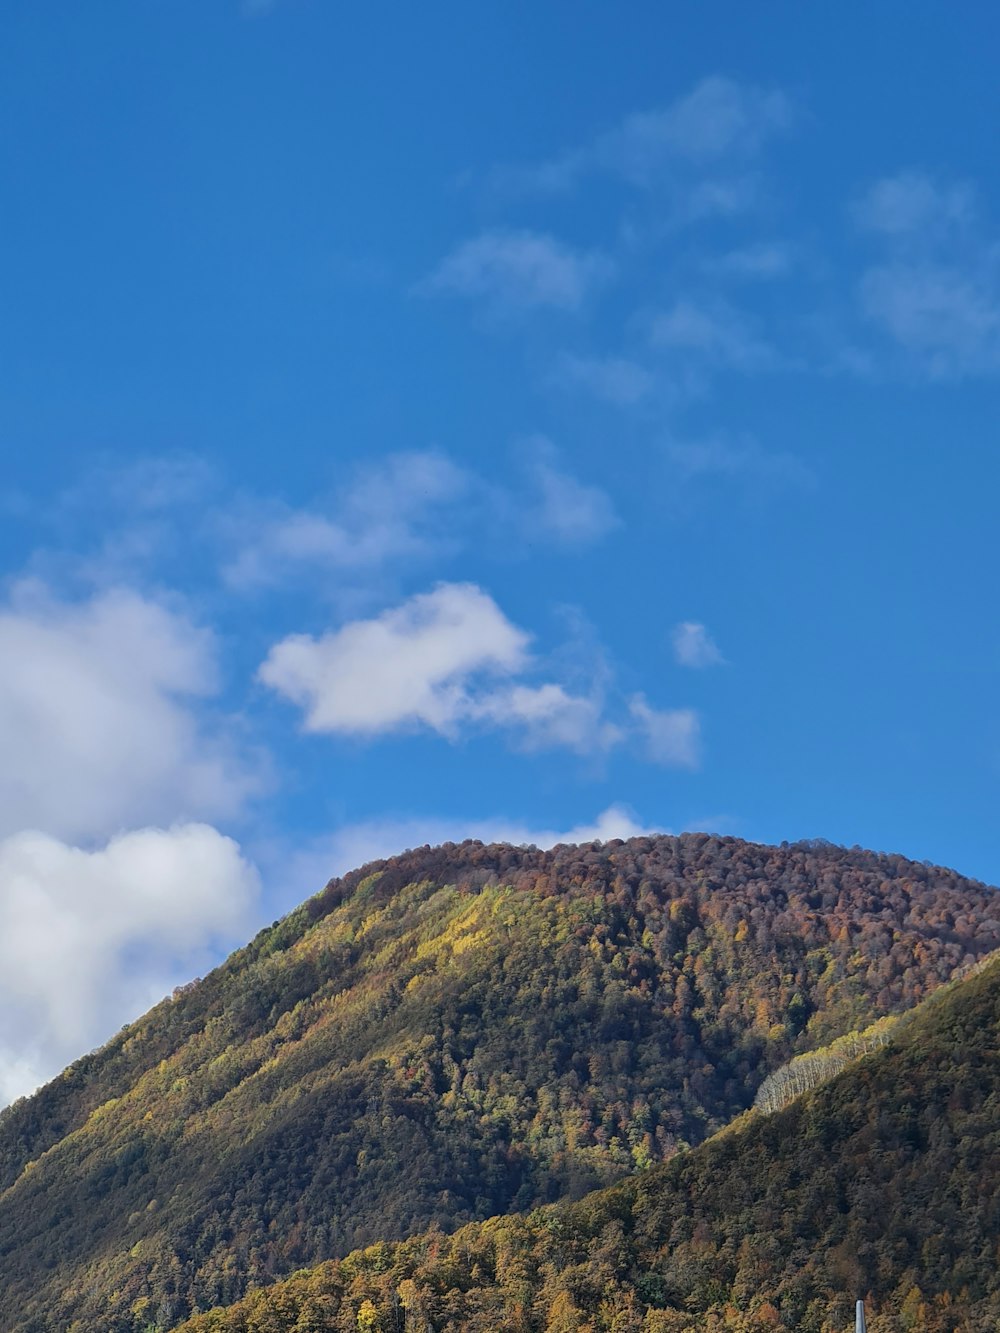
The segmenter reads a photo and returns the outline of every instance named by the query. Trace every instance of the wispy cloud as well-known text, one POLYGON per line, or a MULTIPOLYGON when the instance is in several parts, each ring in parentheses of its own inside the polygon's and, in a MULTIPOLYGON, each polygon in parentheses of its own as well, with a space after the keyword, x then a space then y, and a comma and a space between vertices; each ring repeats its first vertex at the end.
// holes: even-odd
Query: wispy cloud
POLYGON ((78 590, 139 582, 156 569, 155 581, 162 583, 165 570, 184 552, 205 539, 206 519, 221 488, 219 474, 205 459, 188 453, 128 459, 101 457, 89 461, 86 471, 42 502, 26 495, 21 496, 17 515, 39 542, 28 561, 28 569, 37 579, 78 590))
POLYGON ((385 572, 438 564, 455 556, 485 532, 502 534, 507 554, 541 544, 573 550, 601 540, 620 524, 612 501, 604 490, 577 477, 562 460, 559 450, 546 437, 536 435, 516 445, 514 479, 507 483, 475 473, 437 450, 396 453, 358 470, 341 489, 307 507, 246 497, 221 513, 215 525, 225 551, 223 578, 230 587, 244 591, 286 584, 316 570, 334 576, 339 594, 379 585, 385 572))
POLYGON ((222 572, 231 586, 245 588, 279 583, 309 567, 356 575, 376 570, 393 561, 425 560, 444 553, 453 542, 442 535, 444 510, 463 502, 476 483, 468 472, 437 451, 400 452, 357 471, 348 484, 323 507, 299 508, 286 504, 245 499, 222 516, 219 525, 224 543, 234 549, 222 572))
POLYGON ((783 358, 756 328, 751 318, 718 296, 708 300, 680 299, 670 308, 654 317, 651 326, 651 340, 654 346, 685 357, 691 366, 709 369, 731 369, 746 373, 777 369, 784 364, 783 358))
POLYGON ((933 242, 952 239, 976 222, 978 209, 975 191, 968 183, 939 184, 923 173, 910 171, 876 181, 856 202, 853 209, 856 222, 865 229, 893 237, 915 238, 921 247, 933 242))
POLYGON ((724 659, 721 652, 704 624, 697 622, 681 622, 673 628, 671 639, 675 659, 680 666, 696 669, 700 669, 723 663, 724 659))
POLYGON ((528 230, 492 230, 459 245, 415 290, 422 295, 454 295, 482 302, 490 313, 502 317, 544 308, 573 312, 578 311, 593 291, 611 275, 612 263, 598 252, 577 250, 547 233, 528 230))
POLYGON ((564 352, 556 361, 549 381, 567 390, 578 390, 623 409, 645 404, 662 410, 707 393, 714 376, 726 372, 756 374, 801 368, 800 364, 775 343, 759 317, 728 299, 723 290, 735 278, 741 281, 762 281, 776 277, 787 260, 784 250, 766 247, 726 253, 720 260, 705 260, 700 266, 698 294, 680 296, 664 309, 637 313, 631 320, 632 336, 639 332, 644 342, 629 356, 583 356, 564 352))
POLYGON ((877 182, 854 206, 855 221, 882 244, 885 256, 865 271, 858 286, 861 312, 891 340, 909 365, 933 379, 945 380, 1000 373, 1000 240, 984 230, 974 189, 963 183, 940 184, 922 173, 908 172, 877 182))
POLYGON ((678 228, 691 226, 714 219, 723 220, 734 220, 759 210, 765 205, 768 195, 767 187, 760 172, 734 168, 730 175, 718 175, 690 181, 679 180, 669 194, 669 203, 664 211, 660 230, 669 234, 678 228))
POLYGON ((630 712, 642 738, 647 757, 656 763, 667 767, 698 768, 701 759, 700 722, 697 712, 689 708, 664 710, 652 708, 642 694, 637 694, 630 700, 630 712))
POLYGON ((792 251, 787 244, 778 242, 761 242, 730 250, 708 261, 706 265, 709 271, 720 276, 745 281, 769 281, 786 276, 792 271, 794 264, 792 251))
MULTIPOLYGON (((762 157, 767 144, 788 132, 796 120, 792 104, 784 92, 713 75, 668 105, 634 113, 595 138, 542 162, 494 171, 491 182, 500 198, 509 193, 541 194, 626 185, 634 192, 628 213, 619 213, 615 240, 605 242, 603 253, 575 251, 542 230, 493 230, 464 243, 416 289, 425 294, 452 293, 474 299, 494 318, 542 310, 580 311, 591 293, 614 272, 618 294, 626 293, 654 252, 661 257, 666 239, 676 240, 678 230, 713 219, 734 221, 763 209, 771 197, 762 157)), ((750 241, 736 248, 730 235, 719 255, 711 253, 716 240, 698 244, 703 253, 667 259, 667 271, 675 269, 672 291, 681 294, 652 320, 656 358, 647 344, 616 354, 562 350, 551 355, 549 381, 625 409, 644 403, 650 413, 705 394, 713 374, 730 369, 750 374, 794 364, 756 316, 729 303, 722 293, 736 281, 761 283, 788 271, 791 251, 785 243, 750 241)), ((647 310, 625 316, 633 331, 651 320, 647 310)), ((645 292, 658 290, 665 274, 646 275, 645 292)))
POLYGON ((753 486, 781 486, 812 487, 817 483, 815 473, 799 458, 785 451, 766 450, 754 440, 730 440, 719 437, 698 441, 669 441, 663 448, 675 478, 682 482, 710 480, 753 486))
MULTIPOLYGON (((606 173, 643 189, 676 182, 678 167, 706 172, 752 160, 769 139, 787 131, 794 120, 791 102, 781 91, 744 84, 715 75, 701 81, 692 91, 666 106, 633 114, 589 144, 533 166, 502 170, 497 177, 506 186, 552 192, 570 190, 590 173, 606 173)), ((725 212, 724 182, 720 179, 716 206, 725 212)))
POLYGON ((742 84, 728 78, 716 76, 704 79, 691 92, 668 107, 630 115, 619 128, 599 138, 593 149, 593 165, 618 172, 633 184, 647 186, 655 182, 666 163, 679 159, 701 164, 714 163, 728 157, 753 157, 770 137, 788 130, 792 120, 792 106, 783 92, 742 84))
POLYGON ((977 274, 954 266, 895 264, 870 269, 861 283, 861 300, 864 313, 877 324, 934 379, 955 379, 978 375, 991 375, 1000 371, 1000 297, 992 257, 987 271, 977 274))
POLYGON ((596 542, 619 526, 619 520, 609 496, 601 488, 582 482, 564 467, 556 450, 545 437, 533 437, 527 455, 528 491, 522 503, 522 526, 526 535, 539 534, 551 541, 568 548, 579 548, 596 542))
POLYGON ((226 495, 226 478, 195 459, 150 458, 118 467, 105 463, 38 510, 27 496, 13 497, 11 507, 23 524, 40 528, 44 539, 28 564, 33 576, 46 584, 88 592, 122 586, 161 587, 174 573, 187 578, 194 559, 203 585, 220 578, 226 591, 253 594, 309 582, 324 600, 357 606, 392 593, 405 576, 451 562, 474 544, 481 550, 501 551, 505 562, 543 546, 571 551, 601 540, 620 526, 612 500, 602 488, 576 474, 552 440, 538 434, 512 442, 502 466, 489 475, 461 464, 439 449, 403 450, 343 468, 338 482, 327 488, 315 486, 307 503, 244 491, 226 495))
POLYGON ((656 383, 654 373, 633 359, 611 356, 579 356, 565 353, 557 360, 552 378, 554 383, 570 389, 582 389, 594 397, 620 407, 634 406, 650 396, 656 383))

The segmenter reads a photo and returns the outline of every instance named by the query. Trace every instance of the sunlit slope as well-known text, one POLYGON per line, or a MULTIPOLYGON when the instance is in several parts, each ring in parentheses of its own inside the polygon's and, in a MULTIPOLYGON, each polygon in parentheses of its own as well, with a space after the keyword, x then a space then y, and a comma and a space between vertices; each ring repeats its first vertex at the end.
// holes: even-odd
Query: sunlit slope
POLYGON ((961 967, 1000 944, 996 892, 934 867, 822 845, 773 848, 690 834, 542 853, 474 844, 414 852, 339 880, 188 991, 162 1005, 0 1121, 0 1328, 136 1330, 168 1326, 191 1310, 236 1300, 248 1287, 365 1244, 583 1193, 699 1141, 749 1105, 764 1077, 795 1054, 914 1003, 961 967))
POLYGON ((1000 1321, 1000 966, 993 964, 896 1028, 891 1046, 861 1057, 838 1076, 773 1115, 755 1114, 691 1153, 574 1204, 468 1226, 453 1236, 428 1235, 396 1245, 378 1245, 251 1295, 238 1308, 196 1316, 181 1333, 285 1333, 294 1330, 418 1330, 613 1331, 617 1333, 784 1328, 806 1333, 843 1333, 853 1325, 853 1302, 859 1293, 867 1298, 869 1333, 995 1333, 1000 1321))

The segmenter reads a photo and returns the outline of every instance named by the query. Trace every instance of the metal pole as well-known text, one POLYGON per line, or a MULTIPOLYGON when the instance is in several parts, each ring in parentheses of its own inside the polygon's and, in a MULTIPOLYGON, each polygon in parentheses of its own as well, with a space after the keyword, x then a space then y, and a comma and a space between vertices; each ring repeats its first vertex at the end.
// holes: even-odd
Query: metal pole
POLYGON ((863 1300, 859 1299, 856 1303, 856 1318, 855 1333, 867 1333, 866 1326, 864 1304, 863 1300))

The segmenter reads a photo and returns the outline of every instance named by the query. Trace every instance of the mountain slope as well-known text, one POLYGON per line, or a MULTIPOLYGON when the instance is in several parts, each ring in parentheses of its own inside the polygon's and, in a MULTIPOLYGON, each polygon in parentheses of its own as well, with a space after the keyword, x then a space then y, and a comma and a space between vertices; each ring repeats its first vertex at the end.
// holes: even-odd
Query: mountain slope
POLYGON ((915 1003, 958 969, 1000 945, 1000 912, 996 892, 937 868, 827 845, 770 848, 699 834, 540 852, 471 844, 415 852, 338 880, 207 977, 163 1004, 0 1121, 0 1327, 130 1330, 167 1327, 190 1310, 236 1300, 248 1287, 379 1237, 388 1239, 581 1193, 699 1141, 749 1106, 764 1077, 794 1054, 915 1003))
POLYGON ((580 1202, 469 1226, 449 1238, 435 1233, 393 1246, 382 1244, 253 1294, 235 1308, 194 1317, 179 1333, 283 1333, 328 1330, 561 1331, 678 1333, 682 1330, 788 1328, 804 1333, 845 1333, 857 1293, 867 1297, 870 1333, 992 1333, 1000 1322, 1000 960, 899 1024, 891 1046, 863 1057, 834 1079, 771 1116, 754 1115, 690 1153, 580 1202))

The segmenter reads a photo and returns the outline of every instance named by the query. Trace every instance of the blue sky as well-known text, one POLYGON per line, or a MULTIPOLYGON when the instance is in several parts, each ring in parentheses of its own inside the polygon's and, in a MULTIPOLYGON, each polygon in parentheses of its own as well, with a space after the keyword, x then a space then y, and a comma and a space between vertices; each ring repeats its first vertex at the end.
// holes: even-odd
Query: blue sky
POLYGON ((0 16, 0 171, 4 180, 0 517, 0 727, 8 757, 0 787, 0 928, 5 1019, 0 1024, 0 1096, 21 1093, 343 869, 412 844, 473 835, 540 841, 702 827, 767 842, 818 836, 929 859, 999 880, 996 572, 1000 275, 995 14, 984 6, 954 25, 937 5, 742 5, 459 4, 338 6, 311 0, 66 4, 34 0, 0 16))

